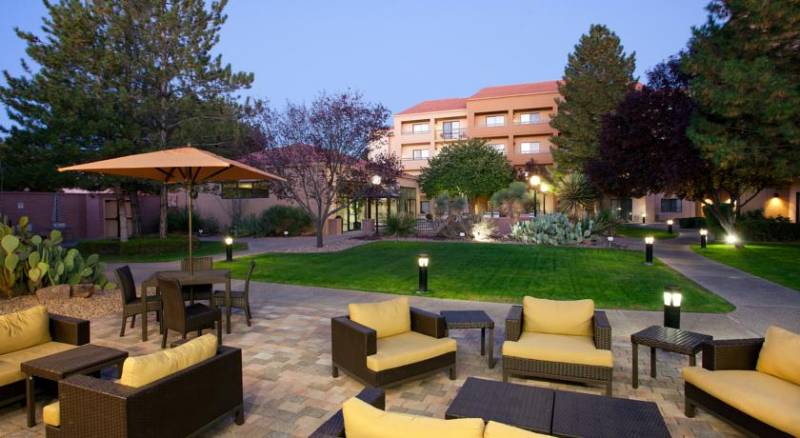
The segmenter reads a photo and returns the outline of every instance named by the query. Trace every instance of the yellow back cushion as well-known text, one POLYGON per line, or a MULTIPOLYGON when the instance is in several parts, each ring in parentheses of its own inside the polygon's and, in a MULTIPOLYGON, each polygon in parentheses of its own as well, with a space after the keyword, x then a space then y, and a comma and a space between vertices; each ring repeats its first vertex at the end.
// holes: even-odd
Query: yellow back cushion
POLYGON ((482 419, 478 418, 447 420, 397 413, 387 412, 376 408, 357 398, 353 397, 343 404, 343 414, 346 434, 347 438, 405 438, 409 437, 422 438, 483 438, 484 424, 482 419))
POLYGON ((46 343, 51 341, 49 329, 49 317, 46 307, 39 305, 25 310, 0 316, 0 354, 4 354, 25 349, 37 345, 46 343))
POLYGON ((563 301, 540 299, 527 296, 523 300, 523 311, 524 317, 523 330, 531 332, 568 335, 589 336, 593 335, 592 320, 595 308, 593 300, 589 299, 570 301, 563 301))
POLYGON ((349 304, 348 308, 350 319, 355 322, 375 330, 378 338, 386 337, 411 331, 410 309, 407 296, 376 303, 367 303, 349 304))
POLYGON ((483 438, 531 438, 552 437, 549 435, 542 434, 507 425, 493 421, 489 421, 485 429, 483 438))
POLYGON ((800 335, 776 326, 770 326, 766 332, 765 341, 759 354, 756 370, 782 379, 800 386, 800 335))
POLYGON ((124 363, 119 383, 131 387, 141 387, 215 356, 217 349, 217 339, 215 335, 207 334, 194 339, 175 348, 141 356, 127 358, 124 363))

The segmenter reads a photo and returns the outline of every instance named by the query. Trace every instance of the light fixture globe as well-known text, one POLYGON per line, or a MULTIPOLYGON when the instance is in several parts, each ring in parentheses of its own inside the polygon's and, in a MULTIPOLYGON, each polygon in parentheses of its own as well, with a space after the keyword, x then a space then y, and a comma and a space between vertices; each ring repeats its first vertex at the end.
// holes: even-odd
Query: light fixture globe
POLYGON ((708 230, 704 228, 702 228, 699 230, 699 234, 702 236, 707 236, 708 234, 708 230))
POLYGON ((654 244, 655 238, 652 236, 646 236, 644 239, 644 241, 646 245, 650 245, 654 244))
POLYGON ((429 264, 429 256, 426 254, 420 254, 418 257, 418 266, 422 268, 427 268, 429 264))
POLYGON ((674 224, 674 220, 670 219, 666 221, 667 225, 672 225, 674 224))
POLYGON ((233 237, 229 236, 227 236, 224 238, 224 242, 226 246, 228 246, 232 245, 234 241, 233 237))
POLYGON ((373 175, 371 178, 371 183, 376 186, 381 184, 382 180, 381 176, 379 175, 373 175))

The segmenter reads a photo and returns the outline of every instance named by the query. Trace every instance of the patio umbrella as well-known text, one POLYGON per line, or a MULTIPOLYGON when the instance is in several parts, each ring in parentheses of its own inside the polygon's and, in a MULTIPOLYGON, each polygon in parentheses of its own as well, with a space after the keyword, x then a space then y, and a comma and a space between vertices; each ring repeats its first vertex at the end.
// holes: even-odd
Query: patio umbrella
MULTIPOLYGON (((137 154, 60 168, 58 172, 74 171, 89 172, 154 180, 169 184, 181 183, 186 187, 189 229, 189 259, 192 259, 192 189, 194 185, 212 182, 243 180, 270 180, 285 181, 280 177, 260 170, 236 161, 230 160, 209 152, 191 147, 182 147, 173 149, 137 154)), ((189 262, 190 267, 193 271, 193 263, 189 262)))

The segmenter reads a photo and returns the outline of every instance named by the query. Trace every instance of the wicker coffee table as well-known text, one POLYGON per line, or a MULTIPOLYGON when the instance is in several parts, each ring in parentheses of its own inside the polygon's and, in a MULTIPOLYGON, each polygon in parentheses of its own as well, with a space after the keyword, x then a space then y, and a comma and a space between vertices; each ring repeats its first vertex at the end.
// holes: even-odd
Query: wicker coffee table
POLYGON ((90 374, 112 366, 116 366, 121 369, 122 364, 128 356, 127 352, 91 344, 87 344, 73 349, 21 363, 21 370, 26 376, 26 393, 27 425, 32 428, 35 424, 35 407, 34 378, 40 378, 54 381, 58 381, 75 374, 90 374))
POLYGON ((651 377, 656 378, 656 348, 689 356, 690 366, 696 366, 696 355, 702 348, 702 344, 713 339, 712 336, 702 334, 673 328, 657 326, 652 326, 631 335, 632 351, 632 384, 633 388, 638 388, 638 346, 641 345, 649 346, 651 354, 651 377))
POLYGON ((506 383, 470 377, 466 381, 445 413, 445 419, 468 418, 481 418, 485 421, 495 421, 536 432, 558 436, 575 437, 649 437, 670 437, 669 431, 655 403, 549 389, 525 385, 506 383))
POLYGON ((486 330, 488 329, 489 333, 487 362, 490 369, 494 367, 494 356, 493 352, 494 342, 494 322, 483 310, 468 310, 464 311, 441 311, 440 313, 445 319, 448 330, 457 329, 481 329, 481 356, 486 355, 486 330))

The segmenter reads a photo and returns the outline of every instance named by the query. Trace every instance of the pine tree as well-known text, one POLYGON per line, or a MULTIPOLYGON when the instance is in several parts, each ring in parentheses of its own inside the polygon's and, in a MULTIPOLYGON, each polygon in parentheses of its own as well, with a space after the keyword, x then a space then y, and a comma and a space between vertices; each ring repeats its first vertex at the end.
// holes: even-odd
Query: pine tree
POLYGON ((569 172, 583 172, 586 164, 597 155, 602 117, 613 110, 629 90, 634 88, 636 81, 633 76, 635 65, 635 52, 628 55, 624 52, 618 36, 603 25, 592 25, 588 33, 581 37, 573 52, 569 55, 562 82, 559 86, 561 97, 558 101, 558 111, 551 121, 551 124, 559 133, 550 140, 556 145, 553 154, 560 171, 569 172))

